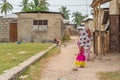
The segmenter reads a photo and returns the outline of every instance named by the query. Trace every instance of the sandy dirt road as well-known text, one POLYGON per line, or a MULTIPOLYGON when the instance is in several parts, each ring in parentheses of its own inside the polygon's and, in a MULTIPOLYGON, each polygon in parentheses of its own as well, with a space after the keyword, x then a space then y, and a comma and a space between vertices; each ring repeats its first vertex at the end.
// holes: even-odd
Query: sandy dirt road
MULTIPOLYGON (((104 55, 102 60, 98 60, 100 59, 96 57, 95 59, 91 61, 87 61, 87 64, 85 68, 79 68, 78 71, 75 71, 71 70, 75 67, 74 64, 75 59, 77 52, 78 54, 78 50, 76 42, 77 42, 77 37, 72 37, 72 39, 69 43, 68 42, 66 48, 65 46, 61 46, 61 53, 58 55, 54 56, 51 58, 50 58, 45 67, 42 73, 41 78, 40 80, 99 80, 98 76, 96 74, 97 72, 104 71, 115 71, 120 70, 120 53, 114 53, 110 54, 110 53, 105 56, 104 55)), ((91 55, 93 55, 92 53, 91 55)))

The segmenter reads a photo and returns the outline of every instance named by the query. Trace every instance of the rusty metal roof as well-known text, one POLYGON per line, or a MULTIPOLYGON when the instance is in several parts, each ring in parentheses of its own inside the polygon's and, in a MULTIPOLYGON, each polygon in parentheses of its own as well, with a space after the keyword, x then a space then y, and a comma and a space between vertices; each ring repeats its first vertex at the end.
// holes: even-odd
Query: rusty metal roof
POLYGON ((109 18, 109 10, 104 10, 104 12, 102 24, 106 24, 109 18))

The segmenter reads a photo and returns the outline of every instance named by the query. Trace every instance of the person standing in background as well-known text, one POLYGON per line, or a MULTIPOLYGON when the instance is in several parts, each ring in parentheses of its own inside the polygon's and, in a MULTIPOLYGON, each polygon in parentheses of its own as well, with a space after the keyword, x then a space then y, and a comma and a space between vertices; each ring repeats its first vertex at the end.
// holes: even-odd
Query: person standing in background
POLYGON ((54 40, 57 45, 57 46, 61 46, 61 41, 62 40, 58 39, 55 38, 54 40))

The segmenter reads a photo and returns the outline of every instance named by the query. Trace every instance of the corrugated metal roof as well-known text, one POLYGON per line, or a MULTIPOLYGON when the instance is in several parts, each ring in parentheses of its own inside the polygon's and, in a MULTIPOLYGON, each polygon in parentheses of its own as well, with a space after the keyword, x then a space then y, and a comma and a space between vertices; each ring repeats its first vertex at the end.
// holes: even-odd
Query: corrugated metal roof
POLYGON ((15 14, 10 14, 3 16, 3 18, 17 18, 19 17, 15 14))
POLYGON ((43 13, 56 14, 61 14, 64 18, 64 16, 61 12, 57 12, 47 11, 34 11, 30 12, 16 12, 15 14, 28 13, 43 13))
POLYGON ((46 13, 59 14, 63 14, 61 12, 57 12, 47 11, 34 11, 30 12, 15 12, 19 14, 20 13, 46 13))
POLYGON ((84 22, 90 20, 94 19, 93 18, 93 16, 91 15, 82 20, 84 22))

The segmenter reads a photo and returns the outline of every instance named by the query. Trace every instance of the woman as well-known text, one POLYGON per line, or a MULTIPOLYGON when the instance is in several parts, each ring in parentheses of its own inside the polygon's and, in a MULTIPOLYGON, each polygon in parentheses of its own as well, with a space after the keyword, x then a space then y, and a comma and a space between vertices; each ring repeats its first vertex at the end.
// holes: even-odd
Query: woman
POLYGON ((91 36, 88 30, 87 31, 84 27, 80 29, 79 34, 79 38, 77 43, 79 50, 81 46, 83 47, 85 51, 83 52, 85 52, 86 60, 89 60, 90 54, 91 40, 91 36))
POLYGON ((79 52, 77 56, 76 57, 76 63, 75 61, 76 68, 73 68, 74 71, 77 71, 78 69, 78 67, 85 67, 86 63, 86 59, 87 61, 89 59, 89 55, 91 55, 86 51, 89 50, 90 50, 91 40, 91 39, 88 34, 85 28, 83 26, 79 31, 79 38, 77 43, 79 50, 79 52))

